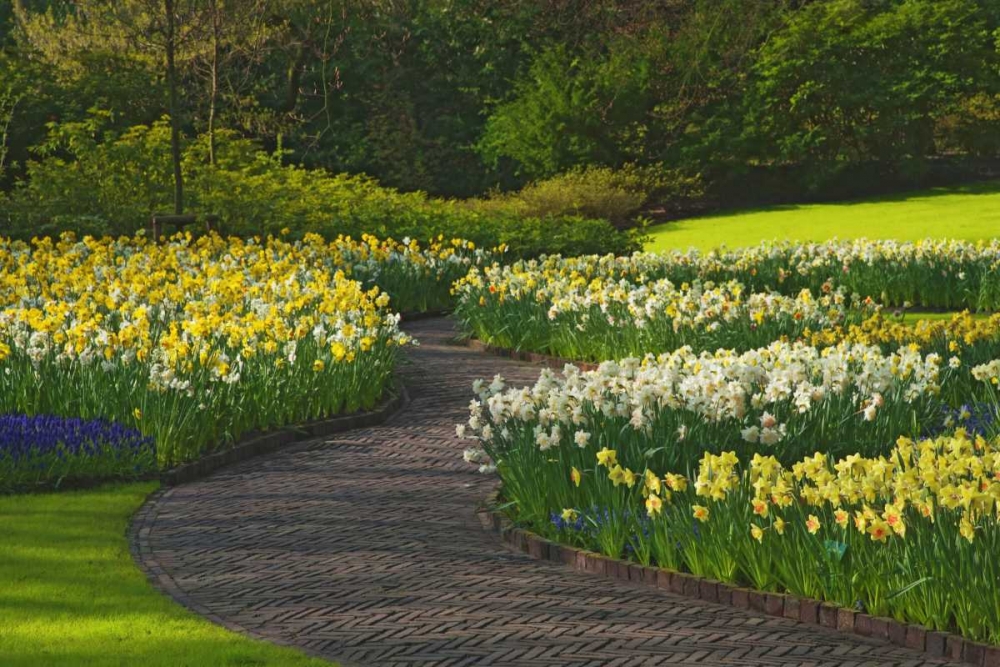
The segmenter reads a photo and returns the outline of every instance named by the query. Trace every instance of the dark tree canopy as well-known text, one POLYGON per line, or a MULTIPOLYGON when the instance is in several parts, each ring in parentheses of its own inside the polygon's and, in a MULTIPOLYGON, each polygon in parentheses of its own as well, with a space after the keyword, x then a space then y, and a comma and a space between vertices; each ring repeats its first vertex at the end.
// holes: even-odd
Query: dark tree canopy
POLYGON ((883 173, 918 169, 937 158, 995 158, 1000 148, 1000 5, 989 0, 666 0, 654 2, 483 0, 175 0, 168 14, 163 0, 0 0, 0 132, 6 127, 0 184, 20 178, 51 123, 84 121, 95 108, 109 112, 107 122, 121 130, 160 119, 171 111, 165 54, 172 15, 178 130, 186 138, 225 129, 287 152, 286 159, 304 166, 372 175, 391 187, 467 197, 495 188, 507 189, 583 166, 659 165, 731 184, 751 171, 796 168, 797 187, 817 189, 855 165, 878 164, 883 173))

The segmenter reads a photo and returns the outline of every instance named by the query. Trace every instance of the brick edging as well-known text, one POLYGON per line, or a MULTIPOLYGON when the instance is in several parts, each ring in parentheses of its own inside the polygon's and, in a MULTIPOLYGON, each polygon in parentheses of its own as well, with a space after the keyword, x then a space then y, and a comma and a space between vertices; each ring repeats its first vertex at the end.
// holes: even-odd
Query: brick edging
POLYGON ((497 493, 493 493, 478 512, 483 528, 497 533, 506 544, 537 559, 561 563, 581 572, 598 575, 705 601, 740 608, 882 640, 938 658, 964 662, 975 667, 1000 667, 1000 647, 974 642, 952 633, 933 631, 920 625, 904 623, 891 618, 876 617, 832 604, 788 594, 765 592, 733 585, 689 574, 612 558, 548 540, 532 532, 516 526, 503 514, 495 510, 497 493))
POLYGON ((565 365, 570 364, 575 366, 584 371, 596 370, 600 364, 593 362, 570 360, 540 353, 519 350, 487 344, 478 339, 471 338, 464 341, 465 345, 474 350, 496 356, 510 358, 514 360, 544 365, 555 370, 562 370, 565 365))
POLYGON ((375 426, 383 423, 409 401, 404 385, 397 380, 391 390, 392 396, 383 399, 374 410, 329 418, 275 429, 262 434, 254 434, 246 437, 232 447, 200 458, 160 473, 160 482, 165 486, 173 486, 193 481, 206 476, 220 468, 271 452, 293 443, 354 429, 375 426))

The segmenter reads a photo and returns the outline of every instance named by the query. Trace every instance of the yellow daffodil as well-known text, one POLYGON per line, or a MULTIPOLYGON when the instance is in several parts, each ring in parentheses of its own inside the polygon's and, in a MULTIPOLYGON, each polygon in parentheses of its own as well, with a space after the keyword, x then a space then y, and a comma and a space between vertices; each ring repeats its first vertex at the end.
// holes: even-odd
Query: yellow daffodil
POLYGON ((614 466, 617 462, 617 454, 615 450, 605 447, 596 453, 597 461, 598 465, 609 467, 614 466))

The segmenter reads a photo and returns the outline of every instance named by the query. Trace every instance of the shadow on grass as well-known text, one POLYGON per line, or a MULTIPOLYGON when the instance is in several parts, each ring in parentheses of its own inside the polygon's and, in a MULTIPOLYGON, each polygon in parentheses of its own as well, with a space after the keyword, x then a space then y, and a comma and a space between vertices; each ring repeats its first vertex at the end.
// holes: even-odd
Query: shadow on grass
POLYGON ((681 222, 696 221, 707 218, 725 218, 763 213, 796 211, 812 207, 823 206, 849 208, 861 205, 870 205, 896 203, 958 195, 991 195, 1000 194, 1000 181, 987 181, 955 186, 948 186, 900 192, 853 200, 816 201, 786 204, 775 204, 746 208, 726 208, 679 220, 655 225, 649 230, 668 229, 673 222, 681 222))
POLYGON ((329 665, 300 653, 234 634, 195 616, 155 590, 132 561, 125 535, 129 520, 156 484, 148 483, 109 486, 86 491, 0 497, 0 660, 3 665, 296 665, 329 665))

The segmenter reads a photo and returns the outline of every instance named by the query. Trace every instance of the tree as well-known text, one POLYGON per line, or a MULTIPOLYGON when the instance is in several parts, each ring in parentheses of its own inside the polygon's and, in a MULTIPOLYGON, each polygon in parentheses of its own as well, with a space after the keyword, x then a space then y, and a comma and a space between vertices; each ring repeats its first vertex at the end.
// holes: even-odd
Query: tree
POLYGON ((174 213, 183 213, 184 197, 181 138, 191 108, 181 103, 182 89, 193 90, 197 67, 207 63, 207 90, 203 96, 191 95, 194 100, 204 99, 207 107, 207 129, 210 139, 209 160, 215 160, 215 136, 222 66, 235 61, 247 41, 256 44, 267 12, 267 0, 78 0, 71 5, 54 3, 44 11, 33 11, 22 2, 16 4, 15 11, 24 40, 66 76, 80 75, 81 65, 95 59, 112 59, 123 63, 123 69, 151 74, 158 72, 164 83, 165 109, 171 128, 171 157, 174 182, 174 213))
POLYGON ((935 154, 937 124, 954 100, 981 90, 998 91, 995 65, 997 58, 991 26, 981 6, 968 0, 834 0, 813 3, 789 15, 787 24, 761 48, 753 67, 753 83, 747 103, 746 131, 757 152, 764 160, 793 163, 832 164, 876 160, 893 162, 935 154))
POLYGON ((10 126, 21 97, 9 88, 5 90, 0 88, 0 180, 4 176, 6 168, 6 160, 9 152, 8 141, 10 126))

